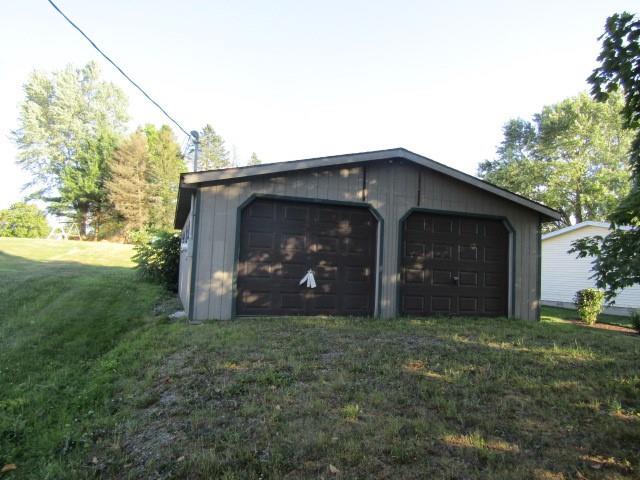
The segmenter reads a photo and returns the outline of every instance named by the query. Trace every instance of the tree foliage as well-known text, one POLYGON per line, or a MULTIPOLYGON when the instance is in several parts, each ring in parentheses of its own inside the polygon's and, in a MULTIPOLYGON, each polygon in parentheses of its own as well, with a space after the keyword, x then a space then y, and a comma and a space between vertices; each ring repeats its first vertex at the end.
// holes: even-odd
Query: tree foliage
POLYGON ((108 163, 108 179, 105 185, 105 192, 116 216, 122 225, 122 232, 128 239, 134 231, 142 229, 163 230, 171 230, 178 187, 179 174, 186 170, 179 146, 171 129, 166 124, 159 128, 149 124, 124 139, 114 151, 108 163))
POLYGON ((255 152, 252 152, 248 164, 250 166, 260 165, 262 163, 255 152))
POLYGON ((163 231, 156 231, 146 235, 141 236, 135 244, 135 254, 133 258, 137 268, 142 277, 162 284, 173 291, 177 291, 178 287, 178 283, 180 248, 181 241, 179 235, 174 233, 163 231))
POLYGON ((44 213, 36 205, 19 202, 10 206, 8 209, 0 210, 0 237, 9 237, 40 238, 45 237, 49 232, 49 226, 44 213))
POLYGON ((605 296, 601 290, 593 288, 588 288, 577 291, 574 297, 574 301, 580 319, 591 326, 596 323, 599 315, 601 313, 605 296))
POLYGON ((52 211, 71 213, 81 222, 81 230, 85 234, 92 216, 103 207, 104 196, 99 194, 104 179, 106 161, 114 147, 114 141, 123 133, 127 119, 127 100, 123 92, 111 83, 101 81, 98 65, 92 62, 81 68, 69 66, 60 71, 49 73, 34 71, 24 86, 25 98, 19 107, 18 128, 11 133, 18 148, 18 163, 32 175, 32 181, 27 187, 37 187, 36 196, 52 202, 52 211))
POLYGON ((144 228, 149 218, 148 199, 149 188, 147 178, 150 160, 147 139, 142 131, 137 131, 121 142, 114 152, 109 162, 109 178, 106 184, 109 199, 115 211, 123 223, 125 234, 144 228))
POLYGON ((561 212, 563 226, 586 220, 604 220, 615 206, 620 196, 628 193, 629 185, 626 158, 632 137, 625 129, 619 112, 623 104, 621 95, 611 95, 605 103, 594 102, 585 93, 544 108, 535 115, 532 122, 520 119, 510 120, 503 128, 504 137, 497 151, 496 160, 482 162, 478 171, 480 177, 490 182, 543 203, 561 212))
POLYGON ((213 127, 208 123, 200 133, 200 147, 198 161, 198 170, 206 170, 224 168, 231 166, 230 154, 225 145, 224 139, 216 133, 213 127))
POLYGON ((601 37, 602 49, 597 59, 599 64, 588 79, 592 86, 592 95, 601 102, 607 102, 612 97, 622 92, 625 104, 621 110, 625 127, 634 135, 629 154, 629 162, 631 167, 632 187, 628 195, 621 200, 609 217, 613 228, 612 232, 606 236, 589 237, 574 242, 570 252, 577 253, 579 257, 595 257, 593 264, 597 286, 606 289, 606 300, 612 300, 619 289, 640 283, 640 19, 626 12, 614 14, 606 20, 605 31, 601 37), (630 229, 619 228, 622 225, 629 225, 630 229))
POLYGON ((186 166, 172 130, 168 125, 163 125, 159 129, 152 125, 145 125, 144 132, 147 140, 149 156, 148 169, 146 178, 149 185, 148 193, 149 209, 149 227, 156 229, 171 229, 175 210, 179 175, 186 170, 186 166))

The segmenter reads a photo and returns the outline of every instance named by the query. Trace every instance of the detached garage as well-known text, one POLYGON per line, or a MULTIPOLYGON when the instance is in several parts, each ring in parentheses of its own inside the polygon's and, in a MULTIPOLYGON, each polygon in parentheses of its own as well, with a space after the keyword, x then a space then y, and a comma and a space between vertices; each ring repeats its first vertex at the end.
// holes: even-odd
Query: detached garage
POLYGON ((191 320, 226 319, 239 316, 325 315, 379 316, 388 318, 400 315, 423 316, 434 315, 507 316, 530 320, 539 318, 540 290, 540 224, 560 218, 556 211, 404 149, 380 151, 182 174, 174 227, 182 230, 179 288, 180 298, 191 320))

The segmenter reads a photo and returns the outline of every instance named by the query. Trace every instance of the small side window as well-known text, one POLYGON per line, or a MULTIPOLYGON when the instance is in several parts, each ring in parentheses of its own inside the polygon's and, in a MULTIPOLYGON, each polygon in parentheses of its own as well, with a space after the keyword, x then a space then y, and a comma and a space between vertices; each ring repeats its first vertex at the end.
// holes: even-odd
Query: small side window
POLYGON ((185 251, 189 249, 190 238, 191 234, 190 221, 190 217, 185 223, 182 230, 181 235, 181 251, 185 251))

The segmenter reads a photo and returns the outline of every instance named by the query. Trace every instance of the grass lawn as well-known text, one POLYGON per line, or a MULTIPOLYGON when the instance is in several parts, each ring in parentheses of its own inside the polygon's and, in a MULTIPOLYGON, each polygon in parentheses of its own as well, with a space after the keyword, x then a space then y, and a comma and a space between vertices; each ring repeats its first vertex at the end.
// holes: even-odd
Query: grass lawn
MULTIPOLYGON (((578 316, 576 310, 547 306, 543 306, 541 310, 541 315, 543 319, 549 319, 578 320, 578 316)), ((620 326, 630 328, 634 328, 629 317, 605 314, 601 313, 598 317, 598 323, 601 323, 620 326)))
POLYGON ((639 478, 640 470, 640 337, 582 328, 550 319, 537 323, 500 319, 400 319, 392 320, 308 318, 246 319, 193 326, 167 321, 166 313, 175 304, 157 287, 137 280, 129 262, 130 248, 118 245, 0 239, 0 464, 15 464, 17 468, 0 478, 454 478, 517 478, 558 479, 639 478))

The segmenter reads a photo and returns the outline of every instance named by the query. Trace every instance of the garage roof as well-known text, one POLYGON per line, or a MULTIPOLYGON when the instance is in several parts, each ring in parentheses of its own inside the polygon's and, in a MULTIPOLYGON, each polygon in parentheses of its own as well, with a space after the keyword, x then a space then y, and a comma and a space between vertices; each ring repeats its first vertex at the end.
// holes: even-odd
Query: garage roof
MULTIPOLYGON (((587 227, 598 227, 609 230, 611 228, 611 224, 609 222, 593 221, 585 221, 583 222, 544 234, 541 238, 544 240, 558 236, 577 230, 587 227)), ((625 231, 632 230, 632 226, 617 226, 618 229, 625 231)))
POLYGON ((275 175, 289 172, 369 162, 392 159, 403 159, 425 167, 486 191, 538 212, 549 220, 560 220, 560 213, 546 206, 440 163, 402 148, 340 155, 282 162, 271 163, 253 166, 227 168, 205 171, 183 173, 180 177, 180 185, 175 220, 175 228, 182 228, 188 214, 190 206, 189 191, 204 184, 229 183, 244 180, 249 177, 275 175))

